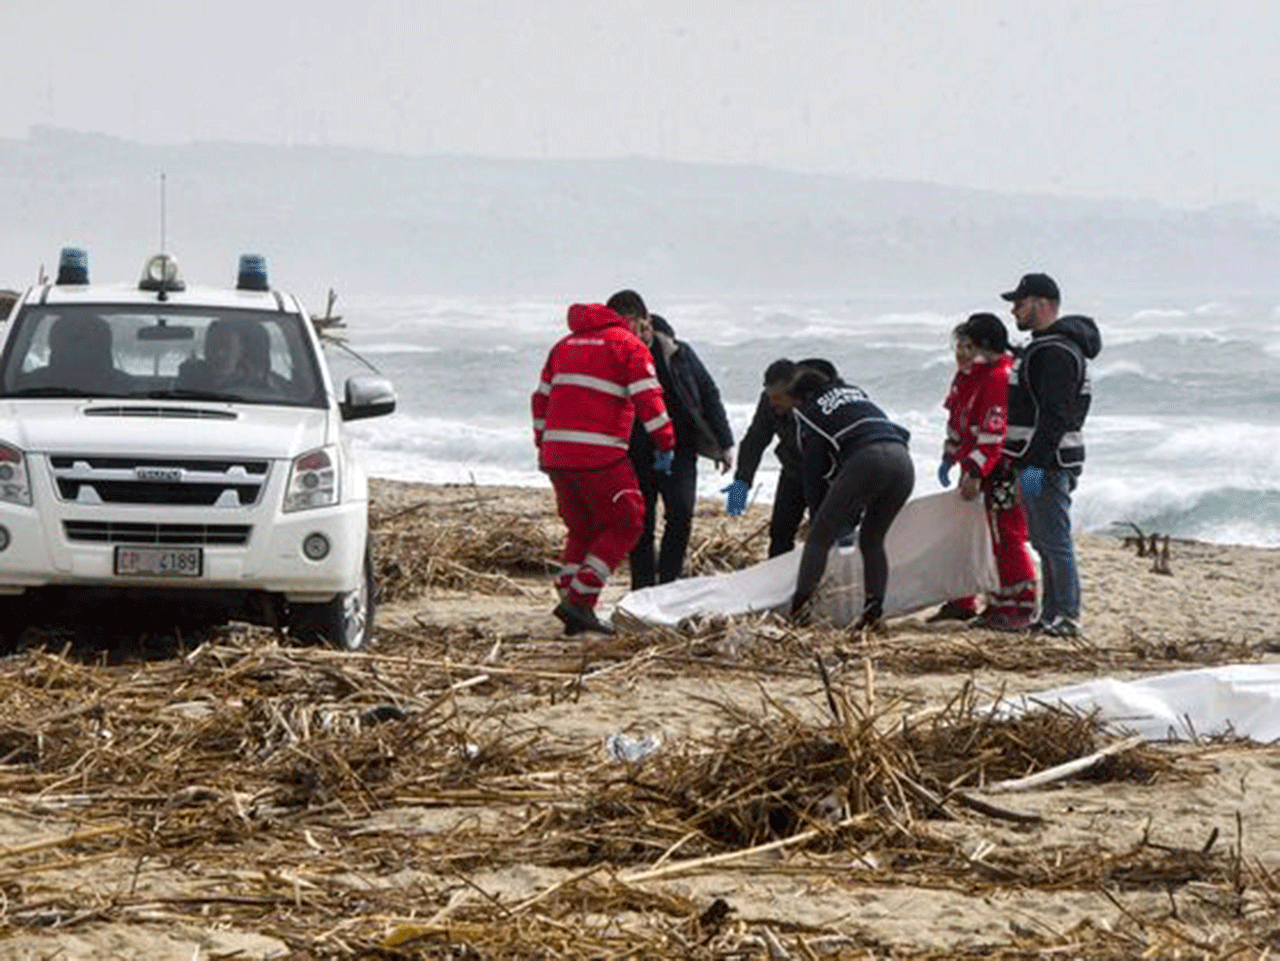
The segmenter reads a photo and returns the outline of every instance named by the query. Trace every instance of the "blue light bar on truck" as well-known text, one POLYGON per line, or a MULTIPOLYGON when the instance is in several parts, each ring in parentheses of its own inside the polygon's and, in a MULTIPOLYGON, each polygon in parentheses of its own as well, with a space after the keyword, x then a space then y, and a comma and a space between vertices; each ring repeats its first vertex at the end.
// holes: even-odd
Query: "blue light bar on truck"
POLYGON ((60 251, 58 270, 55 283, 59 285, 87 285, 89 281, 88 260, 87 253, 83 248, 65 247, 60 251))
POLYGON ((244 254, 239 257, 238 274, 236 288, 240 290, 261 291, 268 291, 269 287, 266 258, 259 254, 244 254))

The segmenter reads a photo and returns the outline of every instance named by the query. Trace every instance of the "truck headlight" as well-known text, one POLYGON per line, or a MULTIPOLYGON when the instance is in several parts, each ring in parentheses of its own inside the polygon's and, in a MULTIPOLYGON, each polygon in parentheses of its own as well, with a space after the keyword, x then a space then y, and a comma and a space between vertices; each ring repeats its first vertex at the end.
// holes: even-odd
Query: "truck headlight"
POLYGON ((339 483, 337 467, 337 452, 335 447, 325 447, 308 452, 295 458, 292 465, 283 504, 284 513, 334 505, 339 501, 339 483))
POLYGON ((24 452, 8 444, 0 443, 0 500, 29 507, 32 502, 32 496, 24 452))

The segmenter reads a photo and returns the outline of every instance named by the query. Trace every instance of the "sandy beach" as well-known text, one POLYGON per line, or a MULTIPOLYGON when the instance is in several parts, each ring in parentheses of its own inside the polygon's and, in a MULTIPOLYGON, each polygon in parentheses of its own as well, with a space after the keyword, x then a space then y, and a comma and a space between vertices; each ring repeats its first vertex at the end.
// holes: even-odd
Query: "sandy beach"
MULTIPOLYGON (((233 626, 188 637, 157 631, 103 642, 104 628, 34 630, 0 667, 0 958, 632 958, 1259 957, 1280 951, 1280 748, 1228 738, 1173 744, 1133 744, 1082 774, 1018 792, 993 792, 993 783, 1031 774, 1123 740, 1124 733, 1067 711, 1010 722, 988 712, 990 700, 1101 677, 1131 678, 1188 668, 1280 660, 1280 551, 1173 541, 1166 570, 1118 534, 1079 538, 1085 613, 1081 639, 1035 639, 901 617, 875 638, 751 617, 662 629, 623 625, 617 637, 563 638, 547 574, 561 537, 549 490, 373 481, 371 499, 381 597, 374 647, 357 655, 287 645, 271 630, 233 626)), ((718 503, 703 503, 695 523, 690 567, 702 574, 764 557, 766 508, 728 519, 718 503)), ((620 598, 627 576, 620 570, 604 601, 620 598)))

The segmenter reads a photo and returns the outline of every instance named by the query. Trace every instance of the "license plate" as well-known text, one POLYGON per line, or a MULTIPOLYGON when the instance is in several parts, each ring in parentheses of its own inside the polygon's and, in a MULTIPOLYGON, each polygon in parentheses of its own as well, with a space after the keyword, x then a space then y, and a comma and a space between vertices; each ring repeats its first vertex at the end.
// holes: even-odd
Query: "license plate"
POLYGON ((161 548, 116 546, 114 560, 114 570, 116 575, 137 575, 167 577, 199 577, 202 573, 202 548, 161 548))

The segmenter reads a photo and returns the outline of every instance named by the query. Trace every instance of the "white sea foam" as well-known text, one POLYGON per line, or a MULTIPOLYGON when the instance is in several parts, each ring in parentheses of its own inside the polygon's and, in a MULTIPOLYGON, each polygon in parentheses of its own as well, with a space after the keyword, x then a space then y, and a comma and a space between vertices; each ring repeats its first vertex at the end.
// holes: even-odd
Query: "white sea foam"
POLYGON ((1143 365, 1135 361, 1123 360, 1112 363, 1095 363, 1090 371, 1093 382, 1101 381, 1115 376, 1130 375, 1141 377, 1149 377, 1143 365))
POLYGON ((442 348, 435 346, 400 342, 371 343, 362 343, 358 351, 362 354, 375 355, 398 354, 437 353, 442 348))

